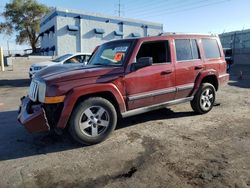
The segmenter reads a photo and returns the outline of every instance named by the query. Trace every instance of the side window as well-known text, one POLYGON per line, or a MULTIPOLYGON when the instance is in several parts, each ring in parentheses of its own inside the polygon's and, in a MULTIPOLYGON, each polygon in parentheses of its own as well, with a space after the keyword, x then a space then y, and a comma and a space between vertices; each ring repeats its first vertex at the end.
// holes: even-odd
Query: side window
POLYGON ((151 57, 153 58, 153 62, 154 64, 161 63, 168 63, 171 61, 170 58, 169 42, 167 41, 158 41, 154 42, 146 42, 142 44, 138 53, 136 57, 136 61, 137 60, 142 57, 151 57))
POLYGON ((203 49, 204 47, 205 56, 207 59, 218 58, 222 57, 221 56, 217 41, 216 39, 202 39, 203 49))
POLYGON ((85 56, 84 55, 80 55, 79 57, 79 61, 80 63, 84 63, 85 61, 85 56))
POLYGON ((75 57, 72 57, 64 62, 64 64, 78 63, 80 63, 79 58, 78 56, 73 56, 75 57))
POLYGON ((175 41, 175 45, 176 51, 177 61, 193 60, 191 59, 193 59, 192 54, 191 48, 190 41, 189 39, 176 39, 175 41))
POLYGON ((86 55, 85 58, 85 62, 88 62, 90 57, 90 55, 86 55))
POLYGON ((195 39, 191 39, 191 43, 192 53, 193 59, 200 59, 200 55, 199 52, 197 42, 195 39))

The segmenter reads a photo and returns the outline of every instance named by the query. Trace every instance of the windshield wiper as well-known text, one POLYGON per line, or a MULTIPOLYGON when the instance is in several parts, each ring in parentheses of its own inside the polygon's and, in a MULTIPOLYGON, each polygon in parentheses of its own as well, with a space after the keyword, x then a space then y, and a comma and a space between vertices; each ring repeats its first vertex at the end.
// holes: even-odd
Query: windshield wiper
POLYGON ((111 65, 107 64, 95 63, 97 64, 92 64, 95 65, 105 66, 109 66, 111 65))

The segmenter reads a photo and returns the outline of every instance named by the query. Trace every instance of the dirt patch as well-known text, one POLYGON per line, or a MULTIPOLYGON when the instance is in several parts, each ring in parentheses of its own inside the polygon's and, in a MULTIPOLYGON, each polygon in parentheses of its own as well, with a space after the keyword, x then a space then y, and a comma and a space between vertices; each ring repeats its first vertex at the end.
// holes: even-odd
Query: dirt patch
POLYGON ((128 139, 130 142, 134 142, 136 140, 141 139, 141 135, 135 132, 132 132, 128 134, 127 133, 128 139))

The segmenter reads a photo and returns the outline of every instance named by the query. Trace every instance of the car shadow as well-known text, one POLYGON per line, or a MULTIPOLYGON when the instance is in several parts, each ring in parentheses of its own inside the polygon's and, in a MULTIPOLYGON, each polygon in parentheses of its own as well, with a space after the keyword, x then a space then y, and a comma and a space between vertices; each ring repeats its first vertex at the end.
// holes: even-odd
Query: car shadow
POLYGON ((23 126, 18 123, 16 119, 17 115, 17 111, 7 111, 5 112, 0 112, 0 129, 1 127, 0 136, 0 161, 20 158, 37 155, 42 154, 57 152, 71 149, 79 147, 83 147, 77 143, 71 140, 71 138, 66 134, 62 136, 58 136, 54 134, 46 133, 41 133, 31 134, 27 132, 23 126))
POLYGON ((12 80, 6 79, 2 79, 4 80, 0 80, 0 87, 28 87, 30 84, 30 79, 16 79, 12 80))
MULTIPOLYGON (((19 124, 16 119, 17 115, 17 111, 7 111, 5 112, 0 112, 0 129, 1 127, 0 136, 0 161, 16 159, 26 157, 44 154, 58 152, 62 151, 76 149, 84 146, 79 144, 72 139, 68 133, 64 133, 61 137, 54 134, 45 133, 33 134, 28 133, 23 126, 19 124)), ((167 119, 184 117, 196 115, 192 112, 174 112, 169 109, 162 109, 160 110, 154 111, 139 115, 123 119, 119 122, 116 130, 132 126, 136 126, 136 124, 142 123, 150 121, 167 119)))
POLYGON ((163 108, 165 109, 161 109, 149 112, 134 116, 126 118, 119 120, 119 122, 116 128, 117 129, 125 128, 126 127, 133 126, 137 124, 143 123, 156 120, 164 120, 169 119, 186 117, 198 115, 192 111, 184 112, 175 112, 168 108, 163 108))

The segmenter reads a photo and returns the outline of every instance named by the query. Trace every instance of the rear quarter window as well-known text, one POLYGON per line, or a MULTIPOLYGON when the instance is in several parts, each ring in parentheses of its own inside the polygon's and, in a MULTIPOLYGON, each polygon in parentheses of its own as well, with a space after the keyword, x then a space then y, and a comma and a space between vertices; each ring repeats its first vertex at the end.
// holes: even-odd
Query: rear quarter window
POLYGON ((218 44, 216 39, 202 39, 203 49, 204 49, 205 57, 208 59, 220 58, 221 56, 218 44))

